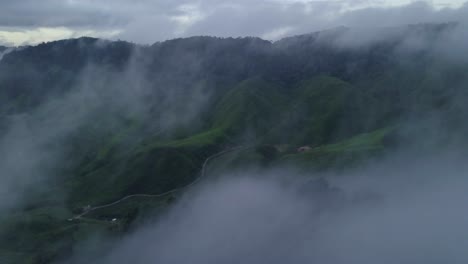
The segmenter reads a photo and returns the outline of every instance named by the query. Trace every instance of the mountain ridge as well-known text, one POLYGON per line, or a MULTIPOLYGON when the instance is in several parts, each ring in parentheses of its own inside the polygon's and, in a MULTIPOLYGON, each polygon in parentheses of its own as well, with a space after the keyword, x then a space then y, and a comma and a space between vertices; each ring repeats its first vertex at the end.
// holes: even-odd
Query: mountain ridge
MULTIPOLYGON (((9 255, 12 263, 48 263, 67 258, 80 243, 98 233, 117 239, 170 207, 184 192, 172 192, 197 181, 201 173, 208 179, 224 172, 237 171, 245 168, 272 169, 281 166, 296 168, 308 172, 313 180, 315 173, 355 168, 383 156, 401 146, 432 151, 455 145, 462 147, 468 144, 464 138, 468 128, 463 119, 468 115, 465 88, 468 83, 467 64, 450 62, 440 59, 434 43, 419 46, 409 45, 400 36, 368 41, 363 44, 342 45, 343 33, 348 38, 349 28, 338 29, 288 38, 273 43, 259 38, 232 38, 198 37, 170 40, 146 46, 120 41, 114 42, 89 37, 46 43, 13 51, 0 60, 0 143, 0 166, 12 181, 11 186, 21 189, 25 196, 5 211, 5 225, 0 226, 0 254, 9 255), (140 194, 155 195, 169 193, 161 197, 134 197, 109 208, 94 210, 82 218, 75 218, 90 208, 118 201, 124 197, 140 194), (35 185, 26 184, 32 175, 38 179, 35 185)), ((411 41, 414 31, 424 40, 443 38, 446 31, 452 30, 452 24, 407 26, 411 41)), ((0 189, 1 193, 12 195, 8 190, 0 189)))

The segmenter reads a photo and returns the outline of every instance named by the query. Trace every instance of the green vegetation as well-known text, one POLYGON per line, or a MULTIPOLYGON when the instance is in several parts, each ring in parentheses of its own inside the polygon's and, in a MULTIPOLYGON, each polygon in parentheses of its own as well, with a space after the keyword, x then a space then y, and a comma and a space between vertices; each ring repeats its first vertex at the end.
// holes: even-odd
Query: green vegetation
MULTIPOLYGON (((7 54, 0 64, 0 136, 9 142, 32 143, 24 149, 41 150, 25 156, 27 161, 50 153, 51 159, 60 161, 58 165, 45 159, 38 162, 53 184, 50 190, 31 190, 31 199, 0 218, 0 263, 51 263, 72 254, 78 243, 99 235, 113 238, 126 232, 134 226, 164 212, 183 191, 178 191, 160 197, 136 196, 111 206, 89 212, 84 218, 69 221, 88 205, 97 206, 110 203, 132 194, 161 194, 187 186, 198 178, 207 159, 223 151, 235 149, 211 160, 204 169, 209 178, 225 172, 240 171, 248 167, 271 168, 287 165, 307 171, 346 169, 379 157, 396 144, 402 127, 414 134, 430 132, 414 130, 413 122, 435 122, 442 131, 458 131, 463 137, 468 131, 465 120, 468 114, 466 86, 468 65, 462 63, 454 64, 438 61, 430 50, 401 57, 398 40, 364 46, 357 50, 332 47, 330 36, 323 43, 316 33, 272 43, 255 38, 224 39, 205 37, 173 40, 149 46, 140 46, 123 42, 110 42, 87 38, 46 43, 7 54), (16 139, 16 129, 33 127, 34 140, 16 139)), ((2 154, 9 153, 9 145, 1 142, 2 154)), ((446 133, 444 139, 454 140, 454 133, 446 133)))
POLYGON ((299 166, 305 168, 324 169, 332 167, 335 168, 346 166, 350 166, 354 164, 358 164, 363 162, 370 158, 375 158, 378 153, 382 153, 385 149, 385 139, 391 136, 391 134, 394 129, 389 128, 385 128, 369 133, 364 133, 343 141, 331 144, 314 147, 301 153, 288 154, 282 157, 281 162, 290 165, 299 166))
POLYGON ((311 150, 310 152, 325 152, 329 153, 334 152, 354 152, 376 150, 380 150, 384 149, 384 140, 387 135, 393 130, 389 128, 385 128, 370 133, 366 133, 355 136, 347 140, 333 144, 323 146, 319 146, 311 150))
POLYGON ((214 110, 213 119, 213 127, 224 130, 231 135, 238 135, 244 133, 252 133, 251 137, 260 137, 267 133, 270 128, 271 124, 280 119, 281 113, 288 104, 280 92, 280 88, 276 85, 265 81, 258 77, 243 81, 228 92, 221 100, 214 110))
POLYGON ((223 129, 219 128, 215 128, 189 137, 177 140, 163 141, 157 141, 151 144, 145 145, 142 148, 138 149, 138 152, 147 152, 159 148, 201 148, 205 147, 214 146, 222 142, 227 139, 223 129))

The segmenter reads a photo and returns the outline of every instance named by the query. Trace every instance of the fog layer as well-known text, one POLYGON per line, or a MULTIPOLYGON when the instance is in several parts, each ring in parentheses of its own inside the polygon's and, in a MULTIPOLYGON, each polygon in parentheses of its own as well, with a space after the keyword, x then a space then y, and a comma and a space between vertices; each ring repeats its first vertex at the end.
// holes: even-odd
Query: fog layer
MULTIPOLYGON (((284 169, 256 172, 244 172, 225 177, 213 183, 207 183, 185 196, 171 211, 158 222, 145 227, 119 242, 104 263, 313 263, 466 263, 468 256, 466 250, 468 239, 466 204, 468 181, 463 175, 467 168, 465 163, 451 155, 444 155, 418 158, 412 155, 402 154, 369 167, 329 177, 330 187, 315 189, 308 184, 321 175, 301 175, 284 169)), ((96 263, 103 263, 100 258, 96 263)))

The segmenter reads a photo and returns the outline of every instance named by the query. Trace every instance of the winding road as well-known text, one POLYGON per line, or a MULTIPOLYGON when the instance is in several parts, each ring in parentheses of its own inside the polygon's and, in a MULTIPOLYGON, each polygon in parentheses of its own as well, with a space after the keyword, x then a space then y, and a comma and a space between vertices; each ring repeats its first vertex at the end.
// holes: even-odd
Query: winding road
POLYGON ((217 153, 210 156, 204 161, 199 177, 189 184, 185 186, 174 189, 163 193, 157 194, 135 194, 126 196, 122 198, 111 203, 92 207, 86 210, 80 214, 73 217, 69 219, 70 221, 74 220, 79 219, 91 212, 101 209, 113 206, 129 199, 139 197, 155 198, 164 196, 189 188, 197 183, 206 176, 206 168, 209 162, 226 154, 238 150, 246 149, 251 148, 248 146, 240 146, 236 147, 230 148, 217 153))

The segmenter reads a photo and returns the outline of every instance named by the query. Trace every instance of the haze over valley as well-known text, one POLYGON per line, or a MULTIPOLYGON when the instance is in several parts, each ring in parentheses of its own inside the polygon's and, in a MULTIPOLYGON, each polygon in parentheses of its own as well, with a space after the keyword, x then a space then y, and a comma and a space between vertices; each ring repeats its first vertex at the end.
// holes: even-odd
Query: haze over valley
POLYGON ((119 0, 112 7, 105 2, 75 1, 65 4, 46 0, 42 8, 0 1, 0 21, 0 263, 66 264, 91 263, 117 264, 132 263, 335 263, 468 263, 468 236, 466 203, 468 196, 467 160, 468 138, 468 52, 467 3, 342 1, 335 3, 263 0, 250 6, 242 1, 204 1, 140 2, 131 8, 119 0), (230 25, 222 17, 235 18, 230 25))

